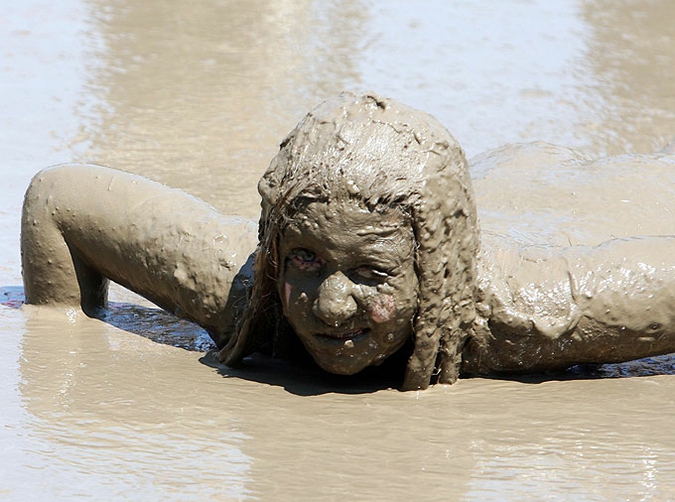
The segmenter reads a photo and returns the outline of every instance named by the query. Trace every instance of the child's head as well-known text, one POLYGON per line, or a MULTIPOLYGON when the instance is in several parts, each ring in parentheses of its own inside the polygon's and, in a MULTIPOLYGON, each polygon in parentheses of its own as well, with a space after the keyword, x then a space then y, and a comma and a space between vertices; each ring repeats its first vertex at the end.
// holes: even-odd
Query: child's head
POLYGON ((289 134, 259 184, 262 201, 259 250, 253 298, 238 340, 224 349, 226 362, 234 362, 259 343, 260 319, 267 319, 271 306, 276 305, 317 363, 329 372, 349 374, 386 359, 414 335, 416 350, 409 363, 409 371, 431 373, 438 354, 451 356, 450 342, 463 340, 462 327, 473 319, 474 261, 478 245, 475 210, 465 159, 461 148, 443 126, 427 114, 372 94, 361 96, 346 93, 317 107, 289 134))

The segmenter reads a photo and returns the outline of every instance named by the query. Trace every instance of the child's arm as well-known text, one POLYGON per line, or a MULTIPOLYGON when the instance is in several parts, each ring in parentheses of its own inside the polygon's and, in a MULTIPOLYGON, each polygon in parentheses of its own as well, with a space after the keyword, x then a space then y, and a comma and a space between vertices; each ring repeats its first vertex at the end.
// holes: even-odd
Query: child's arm
POLYGON ((553 371, 584 363, 604 363, 626 361, 675 351, 675 237, 655 237, 612 240, 595 247, 572 247, 562 250, 531 249, 518 253, 500 250, 491 252, 487 257, 490 264, 481 284, 482 310, 486 312, 491 334, 480 343, 470 346, 465 358, 464 369, 470 373, 553 371))
POLYGON ((198 323, 213 335, 221 332, 234 321, 231 288, 237 274, 244 268, 244 280, 250 279, 250 270, 244 267, 256 244, 256 228, 252 223, 222 215, 210 206, 186 193, 128 173, 95 166, 67 165, 47 169, 37 174, 27 190, 23 207, 21 241, 24 284, 27 303, 80 306, 88 315, 105 306, 107 295, 107 279, 112 280, 136 292, 169 311, 198 323))
POLYGON ((671 236, 611 240, 594 248, 588 254, 571 249, 565 254, 569 264, 572 293, 581 315, 577 331, 578 337, 595 338, 598 343, 597 354, 608 353, 608 359, 616 361, 633 359, 675 351, 675 237, 671 236))

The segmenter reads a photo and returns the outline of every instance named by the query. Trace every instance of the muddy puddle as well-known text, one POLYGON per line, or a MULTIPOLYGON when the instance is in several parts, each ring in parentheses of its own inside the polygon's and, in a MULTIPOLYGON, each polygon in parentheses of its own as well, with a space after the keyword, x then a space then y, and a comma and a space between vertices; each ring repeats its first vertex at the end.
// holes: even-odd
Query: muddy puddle
MULTIPOLYGON (((203 354, 210 344, 203 331, 161 312, 120 287, 113 290, 111 311, 105 320, 89 319, 75 312, 24 307, 18 243, 21 198, 31 176, 41 167, 71 161, 110 165, 186 189, 225 212, 258 218, 256 183, 288 130, 316 103, 345 89, 371 89, 432 113, 452 131, 471 157, 506 143, 542 140, 575 148, 588 156, 661 151, 675 140, 675 50, 674 5, 666 1, 508 1, 488 6, 475 2, 298 1, 174 2, 117 0, 9 1, 0 20, 0 125, 0 340, 0 445, 0 497, 4 500, 279 500, 669 500, 675 496, 675 434, 671 431, 675 405, 675 356, 569 372, 545 379, 462 379, 453 387, 439 386, 415 394, 390 389, 387 382, 340 379, 258 358, 245 370, 215 369, 203 354)), ((675 218, 669 205, 673 175, 668 168, 578 173, 536 164, 475 173, 478 204, 484 221, 526 241, 596 242, 630 227, 635 233, 675 232, 675 218)))

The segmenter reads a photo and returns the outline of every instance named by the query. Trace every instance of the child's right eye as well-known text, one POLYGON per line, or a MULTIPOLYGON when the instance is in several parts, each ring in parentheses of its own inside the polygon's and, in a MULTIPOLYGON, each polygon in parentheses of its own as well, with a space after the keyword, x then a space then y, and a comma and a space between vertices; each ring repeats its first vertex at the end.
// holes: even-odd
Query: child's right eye
POLYGON ((301 271, 309 271, 311 272, 319 270, 323 264, 322 260, 319 259, 314 252, 306 249, 296 249, 289 254, 287 261, 295 268, 301 271))

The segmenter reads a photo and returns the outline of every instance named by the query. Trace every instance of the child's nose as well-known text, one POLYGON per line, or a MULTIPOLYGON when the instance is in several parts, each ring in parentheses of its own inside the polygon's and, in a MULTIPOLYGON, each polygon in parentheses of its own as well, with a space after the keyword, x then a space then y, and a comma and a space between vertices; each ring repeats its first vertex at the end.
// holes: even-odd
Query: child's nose
POLYGON ((337 271, 326 278, 320 285, 318 289, 318 294, 313 306, 314 313, 327 324, 336 327, 356 314, 358 307, 353 296, 353 289, 354 285, 349 278, 340 271, 337 271))

